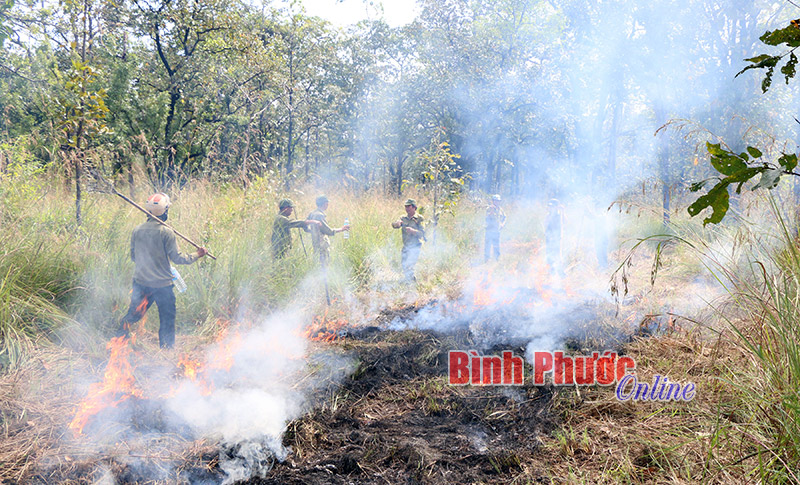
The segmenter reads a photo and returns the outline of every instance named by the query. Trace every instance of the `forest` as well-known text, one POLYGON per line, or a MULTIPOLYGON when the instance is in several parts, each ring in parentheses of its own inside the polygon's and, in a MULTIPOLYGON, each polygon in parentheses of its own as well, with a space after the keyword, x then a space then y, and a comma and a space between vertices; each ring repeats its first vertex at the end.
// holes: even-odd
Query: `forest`
POLYGON ((797 207, 800 202, 797 56, 800 8, 791 1, 697 0, 417 0, 418 16, 399 27, 379 15, 341 27, 310 13, 300 0, 0 0, 0 483, 653 483, 800 483, 800 348, 800 257, 797 207), (174 348, 163 348, 163 293, 144 293, 135 235, 148 223, 177 240, 180 257, 163 259, 179 275, 166 286, 174 302, 174 348), (486 370, 507 353, 524 359, 524 384, 503 385, 486 370), (454 355, 479 356, 478 376, 454 386, 454 355), (684 389, 683 399, 656 399, 656 388, 667 379, 684 389), (625 359, 635 371, 617 370, 611 387, 600 378, 611 359, 625 359), (540 384, 533 377, 558 353, 557 364, 540 384), (287 224, 286 248, 276 251, 281 222, 287 224), (632 378, 654 392, 625 391, 632 378), (170 205, 160 215, 156 194, 168 195, 170 205))

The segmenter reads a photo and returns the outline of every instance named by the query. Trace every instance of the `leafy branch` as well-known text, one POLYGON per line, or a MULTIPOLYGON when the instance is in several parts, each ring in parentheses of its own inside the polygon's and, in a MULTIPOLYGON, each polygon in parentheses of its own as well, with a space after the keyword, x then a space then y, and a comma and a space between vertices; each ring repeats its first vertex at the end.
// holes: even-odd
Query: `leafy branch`
MULTIPOLYGON (((715 177, 692 184, 689 190, 697 192, 712 181, 716 182, 706 194, 701 196, 688 207, 689 214, 693 217, 710 207, 713 213, 704 219, 703 224, 718 223, 723 219, 729 208, 729 188, 734 184, 736 193, 740 194, 745 183, 760 175, 760 180, 749 190, 756 190, 762 188, 771 189, 777 186, 782 175, 800 175, 794 171, 798 163, 798 155, 783 153, 773 164, 762 159, 762 153, 759 149, 748 146, 745 152, 737 154, 716 144, 706 143, 712 166, 723 177, 715 177)), ((762 54, 745 60, 751 63, 737 73, 736 77, 751 69, 767 69, 761 87, 764 93, 770 88, 775 69, 781 61, 788 57, 788 61, 780 68, 787 84, 791 78, 795 77, 798 58, 794 51, 800 46, 800 19, 790 21, 788 26, 778 30, 765 32, 759 39, 764 44, 777 47, 783 46, 789 50, 777 55, 762 54)))
POLYGON ((766 31, 759 39, 766 45, 777 46, 785 45, 789 50, 778 55, 763 54, 745 60, 751 63, 735 75, 737 76, 751 69, 766 69, 766 73, 761 86, 762 92, 766 92, 770 88, 774 71, 780 61, 789 56, 788 61, 780 68, 780 72, 784 75, 786 83, 795 76, 798 59, 794 52, 800 45, 800 19, 791 21, 787 27, 774 31, 766 31))
MULTIPOLYGON (((470 179, 469 174, 464 173, 462 168, 457 161, 461 155, 452 152, 449 143, 440 140, 444 133, 439 133, 432 141, 430 147, 419 155, 419 159, 423 166, 424 170, 421 174, 422 178, 422 186, 426 188, 432 193, 433 203, 433 223, 435 228, 442 213, 454 214, 454 208, 460 197, 466 182, 470 179)), ((434 243, 436 239, 436 233, 434 228, 434 243)))
POLYGON ((744 184, 760 174, 762 178, 749 190, 756 190, 762 188, 771 189, 777 186, 781 176, 786 175, 800 176, 800 174, 794 171, 798 163, 798 155, 783 153, 774 163, 764 160, 762 152, 757 148, 748 146, 745 152, 739 154, 724 148, 719 144, 707 143, 707 149, 711 157, 710 161, 712 166, 722 177, 714 177, 692 184, 690 190, 696 193, 711 182, 716 182, 711 189, 692 203, 688 208, 689 214, 694 217, 707 208, 712 208, 712 214, 704 219, 703 224, 721 222, 729 208, 729 187, 735 185, 735 190, 737 194, 741 193, 744 184))

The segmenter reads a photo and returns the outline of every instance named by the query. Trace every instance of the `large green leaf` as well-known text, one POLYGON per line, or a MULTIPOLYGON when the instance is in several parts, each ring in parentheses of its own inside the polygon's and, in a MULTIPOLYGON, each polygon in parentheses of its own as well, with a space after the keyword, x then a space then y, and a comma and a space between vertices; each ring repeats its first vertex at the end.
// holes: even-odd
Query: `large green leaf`
POLYGON ((796 66, 798 62, 798 58, 795 55, 793 51, 790 55, 789 61, 781 68, 781 72, 785 77, 786 84, 788 84, 790 78, 795 77, 796 71, 796 66))
POLYGON ((775 31, 767 31, 759 38, 763 43, 774 46, 778 46, 785 43, 790 47, 796 47, 800 46, 800 29, 791 24, 786 27, 775 31))
POLYGON ((721 222, 729 208, 729 198, 728 187, 729 183, 726 181, 720 181, 706 194, 702 196, 689 206, 687 210, 692 217, 697 215, 707 208, 712 208, 712 214, 708 217, 704 219, 703 226, 711 223, 715 224, 721 222))
POLYGON ((787 172, 793 171, 796 167, 798 163, 798 158, 796 154, 786 154, 784 153, 778 160, 779 165, 787 172))
POLYGON ((747 168, 747 165, 741 157, 733 153, 721 148, 719 144, 715 144, 707 143, 708 151, 712 156, 710 161, 713 167, 722 174, 728 176, 734 175, 736 173, 747 168))
POLYGON ((759 158, 762 156, 762 152, 758 149, 757 148, 748 146, 747 150, 753 158, 759 158))

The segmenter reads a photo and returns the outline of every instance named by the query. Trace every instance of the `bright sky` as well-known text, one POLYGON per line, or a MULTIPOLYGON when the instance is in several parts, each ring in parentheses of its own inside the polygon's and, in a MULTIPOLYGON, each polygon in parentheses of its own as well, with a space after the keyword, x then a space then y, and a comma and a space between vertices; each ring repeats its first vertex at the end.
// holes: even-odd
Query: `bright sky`
POLYGON ((343 27, 357 22, 364 19, 377 19, 382 17, 390 26, 395 27, 410 23, 419 12, 415 0, 367 0, 346 0, 342 1, 332 0, 302 0, 308 14, 313 16, 317 16, 329 21, 336 26, 343 27))

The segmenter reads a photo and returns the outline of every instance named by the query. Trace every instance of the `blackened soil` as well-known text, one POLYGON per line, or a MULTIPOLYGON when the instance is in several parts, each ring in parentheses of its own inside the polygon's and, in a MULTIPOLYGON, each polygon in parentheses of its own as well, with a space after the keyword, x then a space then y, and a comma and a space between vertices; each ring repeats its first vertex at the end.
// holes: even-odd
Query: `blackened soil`
MULTIPOLYGON (((349 332, 334 345, 357 360, 356 370, 338 387, 318 391, 312 411, 288 424, 283 443, 291 451, 285 461, 276 463, 264 478, 252 478, 250 484, 409 483, 508 483, 515 479, 522 483, 549 482, 552 477, 547 467, 549 453, 542 450, 540 437, 551 433, 558 424, 551 411, 554 396, 551 388, 529 386, 530 376, 524 386, 450 386, 447 382, 448 351, 477 349, 490 354, 512 349, 516 355, 524 355, 524 349, 499 343, 486 350, 467 326, 454 326, 446 333, 412 330, 394 331, 380 328, 397 317, 412 318, 419 308, 409 307, 387 312, 372 326, 349 332)), ((194 442, 189 429, 168 426, 169 420, 159 402, 130 400, 122 407, 131 416, 132 434, 120 434, 121 441, 152 430, 175 439, 154 441, 145 456, 117 454, 87 461, 43 463, 30 473, 24 483, 170 483, 219 484, 226 478, 219 462, 222 448, 218 443, 194 442)))
POLYGON ((548 480, 547 469, 537 470, 537 456, 541 455, 539 436, 550 432, 557 424, 550 413, 551 389, 526 386, 455 387, 447 384, 447 351, 472 348, 469 333, 441 334, 425 331, 383 332, 374 327, 347 338, 342 346, 356 355, 359 361, 357 370, 327 403, 289 425, 283 444, 293 450, 289 458, 275 467, 265 479, 251 479, 252 484, 400 483, 504 483, 524 473, 525 481, 548 480))

